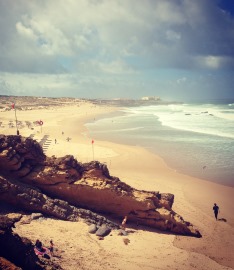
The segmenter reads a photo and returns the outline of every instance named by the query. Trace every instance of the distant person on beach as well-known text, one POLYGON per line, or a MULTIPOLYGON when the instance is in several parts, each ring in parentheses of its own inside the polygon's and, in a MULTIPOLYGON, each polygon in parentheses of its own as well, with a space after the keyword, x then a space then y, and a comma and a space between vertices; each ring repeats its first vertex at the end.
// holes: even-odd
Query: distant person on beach
POLYGON ((44 250, 42 246, 42 242, 38 240, 36 240, 35 247, 38 251, 43 252, 44 250))
POLYGON ((50 240, 50 247, 49 248, 51 256, 55 255, 54 254, 54 244, 52 240, 50 240))
POLYGON ((55 143, 56 145, 57 141, 55 138, 55 143))
POLYGON ((47 248, 43 247, 42 242, 38 240, 37 239, 35 245, 34 250, 36 255, 39 256, 43 256, 45 258, 50 259, 49 252, 50 250, 47 248))
POLYGON ((213 208, 213 209, 216 220, 217 220, 219 211, 219 208, 217 204, 215 202, 213 208))
POLYGON ((125 216, 121 224, 122 229, 125 230, 126 228, 127 216, 125 216))

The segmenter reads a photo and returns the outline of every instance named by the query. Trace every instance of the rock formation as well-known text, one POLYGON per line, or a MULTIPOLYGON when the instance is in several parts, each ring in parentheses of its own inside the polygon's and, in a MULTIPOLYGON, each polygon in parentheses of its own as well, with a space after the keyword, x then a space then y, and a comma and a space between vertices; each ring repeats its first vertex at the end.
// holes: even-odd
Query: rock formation
POLYGON ((34 270, 53 270, 58 269, 56 270, 63 269, 57 265, 50 260, 46 260, 40 259, 35 255, 33 246, 29 239, 25 238, 20 238, 20 236, 12 232, 12 227, 14 227, 14 223, 22 219, 20 214, 11 215, 0 215, 0 269, 13 270, 27 269, 34 270))
POLYGON ((90 216, 94 215, 91 211, 108 216, 119 218, 128 215, 128 220, 140 224, 156 228, 178 234, 201 237, 201 234, 194 228, 192 224, 183 220, 183 218, 172 210, 172 206, 174 199, 174 194, 162 194, 158 192, 141 191, 131 187, 116 177, 110 176, 107 166, 96 161, 83 164, 79 162, 70 155, 60 158, 45 156, 40 146, 35 140, 18 136, 8 136, 0 135, 0 176, 0 200, 20 206, 24 209, 41 212, 45 214, 54 216, 58 218, 74 220, 83 214, 85 210, 89 210, 90 216))

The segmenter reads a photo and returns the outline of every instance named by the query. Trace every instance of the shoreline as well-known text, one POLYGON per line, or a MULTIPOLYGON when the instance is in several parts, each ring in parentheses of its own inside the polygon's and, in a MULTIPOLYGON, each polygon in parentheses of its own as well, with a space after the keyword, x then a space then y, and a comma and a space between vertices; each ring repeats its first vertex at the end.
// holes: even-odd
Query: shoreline
MULTIPOLYGON (((40 113, 40 119, 45 119, 41 134, 39 128, 35 127, 35 139, 40 140, 45 134, 49 134, 50 144, 45 154, 59 157, 68 154, 72 154, 81 162, 90 162, 93 158, 92 146, 94 150, 94 159, 106 164, 112 176, 116 176, 122 181, 138 189, 173 193, 175 197, 173 209, 187 220, 195 225, 201 232, 203 237, 199 239, 170 235, 140 228, 128 237, 131 241, 130 245, 125 247, 119 237, 113 233, 113 237, 108 237, 102 242, 86 234, 86 224, 75 224, 47 219, 39 223, 33 222, 32 224, 17 226, 16 232, 33 240, 39 235, 44 242, 52 234, 56 244, 61 244, 65 241, 75 249, 73 241, 75 234, 79 239, 79 243, 82 247, 81 253, 88 253, 87 239, 93 250, 100 251, 100 247, 103 252, 110 255, 109 260, 101 255, 100 264, 96 269, 102 269, 101 264, 106 265, 109 261, 114 267, 109 269, 122 269, 155 269, 150 266, 155 265, 156 269, 181 269, 185 270, 194 268, 203 269, 230 269, 234 267, 234 259, 231 252, 234 246, 233 231, 234 224, 232 199, 234 194, 233 188, 178 173, 169 167, 162 158, 141 147, 117 144, 111 142, 95 140, 93 146, 85 125, 89 121, 93 121, 120 108, 102 107, 90 104, 84 104, 79 107, 75 106, 52 109, 44 111, 30 111, 30 115, 22 111, 19 116, 30 121, 40 113), (226 222, 214 220, 212 208, 214 201, 220 206, 220 218, 228 220, 226 222), (56 232, 56 226, 66 233, 59 236, 56 232), (49 223, 54 231, 44 232, 49 223), (65 229, 70 227, 81 232, 65 229), (122 263, 112 257, 116 255, 122 263), (70 142, 66 141, 67 136, 71 138, 70 142), (32 231, 38 229, 37 235, 32 231)), ((62 264, 68 266, 70 261, 75 259, 72 252, 65 250, 66 261, 62 264)), ((26 127, 19 131, 23 136, 29 136, 32 130, 26 127)), ((0 113, 5 116, 12 117, 12 112, 0 113)), ((4 132, 9 133, 13 130, 9 128, 4 132)), ((89 266, 90 270, 96 266, 89 266)), ((77 269, 72 267, 64 269, 77 269)), ((85 262, 86 268, 89 262, 85 262)))
MULTIPOLYGON (((147 134, 143 131, 139 131, 139 137, 136 130, 135 134, 130 130, 136 128, 142 128, 147 129, 151 127, 146 124, 145 126, 140 121, 140 124, 133 125, 129 122, 129 126, 130 134, 126 133, 126 136, 121 135, 116 135, 118 130, 120 134, 122 130, 128 129, 128 126, 125 121, 131 121, 131 116, 130 118, 127 113, 127 120, 124 120, 117 118, 115 122, 115 115, 112 117, 108 115, 102 119, 105 119, 99 123, 92 125, 92 122, 86 124, 92 134, 98 138, 98 140, 108 140, 114 143, 135 146, 139 146, 156 155, 162 157, 169 167, 181 174, 188 175, 192 177, 230 187, 234 188, 233 176, 231 173, 232 169, 230 163, 225 175, 224 169, 219 170, 218 164, 209 166, 209 159, 212 159, 212 156, 207 155, 206 152, 201 154, 199 159, 199 151, 191 155, 193 149, 186 144, 184 145, 179 142, 171 143, 169 147, 159 137, 158 141, 151 139, 152 133, 149 137, 149 143, 147 140, 147 134), (182 153, 184 153, 188 160, 184 162, 184 158, 182 153), (179 157, 177 161, 176 159, 177 153, 179 157), (110 133, 108 135, 108 128, 110 129, 110 133), (102 133, 102 128, 104 129, 104 133, 102 133), (105 125, 109 127, 105 129, 105 125), (163 144, 163 148, 159 146, 163 144), (194 156, 194 158, 190 158, 190 156, 194 156), (116 125, 112 125, 113 122, 116 125)), ((174 132, 182 132, 180 136, 186 136, 182 133, 187 131, 173 129, 168 127, 168 132, 174 134, 174 132)), ((161 133, 162 125, 158 120, 156 125, 160 125, 158 129, 161 133)), ((119 111, 117 115, 125 115, 124 109, 123 112, 119 111)), ((220 162, 226 162, 224 158, 219 157, 220 162)), ((132 121, 137 121, 134 117, 132 121)), ((198 148, 202 146, 197 145, 198 148)), ((165 142, 167 142, 167 138, 165 142)))

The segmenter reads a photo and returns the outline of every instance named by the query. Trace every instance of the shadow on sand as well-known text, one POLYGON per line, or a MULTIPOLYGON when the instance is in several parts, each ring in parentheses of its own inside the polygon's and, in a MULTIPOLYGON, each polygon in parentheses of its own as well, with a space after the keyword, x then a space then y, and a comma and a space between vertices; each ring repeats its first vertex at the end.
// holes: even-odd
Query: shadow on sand
POLYGON ((224 218, 219 218, 218 221, 221 221, 226 222, 228 221, 224 218))

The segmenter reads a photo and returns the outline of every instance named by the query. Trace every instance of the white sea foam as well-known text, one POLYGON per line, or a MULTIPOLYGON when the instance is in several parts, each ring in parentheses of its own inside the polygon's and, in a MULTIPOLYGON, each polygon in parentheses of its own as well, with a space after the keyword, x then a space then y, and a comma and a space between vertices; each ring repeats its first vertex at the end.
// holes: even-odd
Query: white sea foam
POLYGON ((227 106, 221 105, 222 106, 207 104, 203 105, 177 104, 176 105, 172 104, 173 105, 162 105, 156 106, 142 107, 131 109, 128 111, 136 115, 153 115, 158 118, 162 125, 181 130, 195 132, 203 134, 213 135, 218 136, 230 138, 234 138, 234 110, 227 106))
POLYGON ((220 111, 211 109, 210 112, 217 117, 228 120, 234 121, 234 110, 232 109, 233 110, 229 109, 231 110, 220 111))
MULTIPOLYGON (((132 131, 136 131, 144 128, 142 127, 135 127, 133 128, 123 128, 111 129, 111 132, 114 133, 127 132, 132 131)), ((106 130, 101 130, 100 128, 97 132, 97 130, 94 132, 99 133, 106 133, 106 130)))
POLYGON ((196 105, 186 104, 173 104, 169 105, 147 106, 142 107, 128 108, 121 111, 125 114, 99 120, 89 124, 88 127, 94 138, 113 141, 127 144, 140 145, 162 156, 168 164, 172 166, 179 171, 216 182, 234 186, 233 171, 234 149, 234 122, 233 118, 234 112, 234 106, 211 104, 196 105), (207 167, 205 171, 202 169, 205 163, 207 167))

